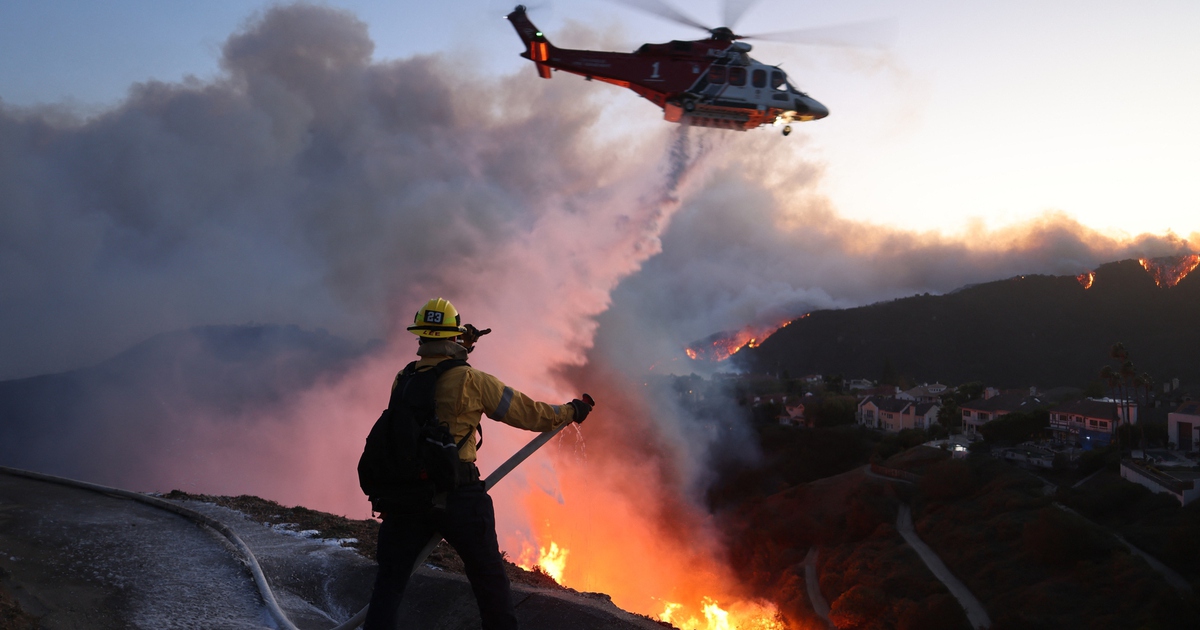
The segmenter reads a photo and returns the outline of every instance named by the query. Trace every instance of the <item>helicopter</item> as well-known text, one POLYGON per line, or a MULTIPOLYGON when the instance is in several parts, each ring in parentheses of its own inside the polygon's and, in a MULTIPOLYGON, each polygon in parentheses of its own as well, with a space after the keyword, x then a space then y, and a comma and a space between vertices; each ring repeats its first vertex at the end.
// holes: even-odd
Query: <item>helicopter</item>
MULTIPOLYGON (((661 0, 652 0, 639 4, 626 0, 621 3, 709 32, 709 38, 692 41, 675 40, 661 44, 645 44, 632 53, 565 49, 554 46, 530 20, 525 5, 518 5, 507 17, 526 47, 521 56, 534 62, 539 76, 548 79, 559 70, 630 89, 663 109, 665 121, 701 126, 745 131, 767 125, 783 125, 782 134, 787 137, 792 131, 791 123, 817 120, 830 115, 827 107, 794 86, 780 67, 762 63, 750 57, 751 45, 729 27, 709 28, 689 18, 661 0)), ((878 29, 874 21, 844 26, 753 37, 830 45, 857 45, 844 35, 878 29)), ((727 4, 726 19, 735 22, 739 14, 729 12, 727 4)))

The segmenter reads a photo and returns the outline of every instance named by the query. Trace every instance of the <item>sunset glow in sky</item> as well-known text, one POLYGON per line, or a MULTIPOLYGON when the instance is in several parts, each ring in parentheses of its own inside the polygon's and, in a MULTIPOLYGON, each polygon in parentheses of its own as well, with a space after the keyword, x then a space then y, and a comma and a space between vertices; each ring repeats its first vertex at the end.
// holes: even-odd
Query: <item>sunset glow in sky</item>
MULTIPOLYGON (((818 157, 826 170, 821 189, 844 217, 919 230, 968 231, 980 221, 993 228, 1059 209, 1091 227, 1111 234, 1172 231, 1185 238, 1200 230, 1200 121, 1193 111, 1200 98, 1200 4, 1184 0, 1151 0, 1141 3, 1071 0, 954 2, 949 0, 814 2, 763 0, 745 14, 739 32, 767 32, 880 17, 895 18, 899 36, 888 54, 781 45, 756 44, 755 58, 784 65, 797 85, 830 107, 832 115, 786 140, 805 158, 818 157)), ((54 102, 93 112, 119 101, 133 82, 216 76, 221 42, 267 2, 164 3, 136 0, 99 3, 16 0, 0 4, 0 99, 11 107, 54 102)), ((351 10, 369 25, 377 60, 437 52, 495 73, 532 72, 509 25, 502 18, 513 2, 470 0, 451 3, 406 3, 378 0, 340 0, 322 3, 351 10)), ((559 46, 587 45, 574 40, 588 28, 617 50, 631 50, 642 43, 697 38, 702 34, 612 3, 586 0, 559 0, 533 8, 531 18, 559 46)), ((554 78, 577 83, 580 91, 611 91, 622 122, 635 129, 663 123, 659 111, 633 94, 565 75, 554 78)), ((675 3, 701 23, 719 22, 719 2, 675 3)), ((789 163, 773 164, 786 179, 789 163)))

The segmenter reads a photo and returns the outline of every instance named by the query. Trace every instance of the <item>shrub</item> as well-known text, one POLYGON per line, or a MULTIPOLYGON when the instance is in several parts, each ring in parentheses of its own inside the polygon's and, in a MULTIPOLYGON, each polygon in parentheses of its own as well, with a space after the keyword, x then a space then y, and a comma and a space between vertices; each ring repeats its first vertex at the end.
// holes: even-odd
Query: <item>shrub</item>
POLYGON ((888 599, 885 594, 875 589, 860 585, 856 585, 842 594, 831 604, 829 618, 840 630, 864 630, 875 627, 875 622, 879 619, 889 606, 888 599))
POLYGON ((831 427, 856 424, 857 398, 852 396, 832 395, 826 395, 813 405, 806 405, 806 415, 816 427, 831 427))
POLYGON ((918 605, 905 608, 897 617, 896 630, 960 630, 964 628, 963 621, 964 613, 954 598, 949 595, 937 594, 927 598, 918 605))
POLYGON ((1078 469, 1081 475, 1088 475, 1104 468, 1108 468, 1114 471, 1118 469, 1120 456, 1115 447, 1112 446, 1084 452, 1079 459, 1078 469))
POLYGON ((974 474, 969 465, 960 460, 948 460, 931 465, 918 482, 918 489, 926 499, 936 501, 948 501, 960 498, 970 493, 976 486, 974 474))
POLYGON ((1014 444, 1034 438, 1046 432, 1049 426, 1049 412, 1043 409, 1026 412, 1017 412, 1008 414, 998 419, 986 423, 979 428, 986 441, 991 443, 1014 444))
POLYGON ((974 442, 968 445, 968 452, 974 454, 986 454, 990 453, 991 447, 987 442, 979 441, 978 442, 974 442))
POLYGON ((857 486, 847 498, 844 526, 837 531, 824 532, 823 540, 854 541, 866 538, 881 524, 894 522, 893 506, 885 494, 884 486, 876 484, 857 486))
POLYGON ((1069 567, 1085 559, 1097 559, 1111 552, 1111 547, 1104 542, 1093 528, 1089 527, 1077 517, 1066 513, 1059 509, 1048 507, 1040 510, 1034 520, 1027 522, 1022 533, 1022 546, 1038 562, 1046 566, 1069 567))

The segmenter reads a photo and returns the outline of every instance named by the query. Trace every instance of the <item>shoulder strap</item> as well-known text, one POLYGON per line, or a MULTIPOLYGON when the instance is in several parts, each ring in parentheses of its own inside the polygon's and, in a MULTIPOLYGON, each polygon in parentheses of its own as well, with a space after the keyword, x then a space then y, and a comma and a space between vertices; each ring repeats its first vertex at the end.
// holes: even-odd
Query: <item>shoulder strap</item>
MULTIPOLYGON (((449 359, 436 364, 432 369, 437 373, 434 381, 447 371, 456 367, 463 366, 470 367, 467 361, 459 359, 449 359)), ((464 445, 474 436, 474 432, 470 432, 457 443, 457 449, 461 450, 464 445)), ((477 451, 482 445, 483 441, 482 430, 482 425, 477 426, 480 438, 476 446, 477 451)))
POLYGON ((447 359, 435 365, 432 369, 436 372, 438 377, 439 377, 447 371, 453 368, 461 366, 465 366, 470 367, 467 361, 460 359, 447 359))
POLYGON ((411 376, 416 373, 416 362, 414 361, 405 366, 397 375, 398 382, 390 394, 388 408, 391 409, 396 409, 396 403, 403 398, 411 381, 411 378, 405 378, 411 376))

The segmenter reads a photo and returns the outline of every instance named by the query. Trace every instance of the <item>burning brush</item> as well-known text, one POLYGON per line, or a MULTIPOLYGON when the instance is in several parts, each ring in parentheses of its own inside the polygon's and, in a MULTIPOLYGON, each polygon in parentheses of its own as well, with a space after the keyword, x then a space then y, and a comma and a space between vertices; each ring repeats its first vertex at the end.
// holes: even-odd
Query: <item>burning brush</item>
MULTIPOLYGON (((777 331, 787 326, 794 320, 790 318, 780 322, 768 324, 757 324, 748 326, 736 331, 726 331, 714 334, 703 340, 693 343, 684 350, 691 360, 720 362, 725 360, 745 348, 755 348, 777 331)), ((806 313, 799 318, 807 317, 806 313)))
POLYGON ((1156 258, 1142 258, 1138 261, 1146 271, 1150 273, 1159 287, 1166 288, 1174 287, 1193 270, 1200 266, 1200 255, 1194 254, 1156 258))

